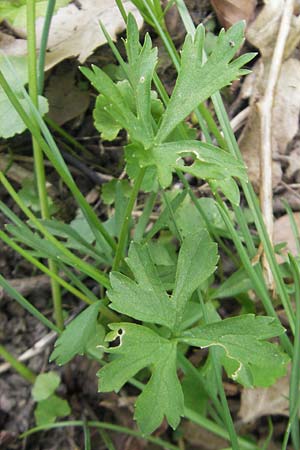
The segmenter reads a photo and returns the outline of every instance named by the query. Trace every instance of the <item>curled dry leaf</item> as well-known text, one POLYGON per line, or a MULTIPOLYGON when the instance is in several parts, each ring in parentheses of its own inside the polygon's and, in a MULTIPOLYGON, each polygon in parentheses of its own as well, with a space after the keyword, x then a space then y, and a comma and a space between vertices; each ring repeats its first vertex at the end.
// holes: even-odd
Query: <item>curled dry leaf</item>
POLYGON ((243 422, 252 422, 263 416, 270 415, 280 415, 289 416, 289 403, 288 399, 289 393, 289 373, 284 377, 279 379, 273 386, 266 388, 244 389, 241 398, 241 405, 239 415, 243 422))
MULTIPOLYGON (((276 89, 272 114, 272 144, 274 157, 277 153, 285 154, 287 146, 297 133, 300 108, 300 61, 294 58, 291 58, 283 63, 276 89)), ((249 170, 249 177, 256 189, 259 187, 260 173, 259 163, 260 157, 260 119, 258 109, 258 103, 264 91, 267 78, 269 61, 260 59, 253 69, 253 73, 247 78, 242 91, 242 97, 247 99, 251 94, 250 105, 250 111, 247 123, 240 137, 239 142, 242 153, 246 164, 249 170)), ((273 163, 273 188, 281 181, 281 165, 275 161, 273 163)))
MULTIPOLYGON (((285 7, 285 0, 268 0, 260 13, 247 29, 246 34, 247 40, 254 46, 260 50, 261 55, 265 58, 269 58, 272 56, 283 10, 285 7)), ((287 59, 293 52, 300 40, 300 17, 293 16, 289 34, 285 47, 284 58, 287 59)))
POLYGON ((241 20, 246 20, 248 23, 253 17, 257 1, 255 0, 211 0, 212 5, 217 15, 219 21, 224 27, 228 28, 235 23, 241 20))
MULTIPOLYGON (((51 26, 47 52, 46 55, 46 71, 66 58, 77 57, 80 63, 83 63, 92 52, 98 47, 106 43, 106 40, 100 28, 99 22, 102 22, 113 39, 126 27, 114 0, 80 0, 80 9, 75 2, 65 7, 59 9, 53 17, 51 26)), ((12 55, 17 56, 26 55, 27 51, 25 39, 6 39, 1 49, 8 55, 12 55)), ((127 12, 132 12, 135 16, 140 27, 142 24, 142 18, 133 4, 128 0, 122 3, 127 12)), ((44 18, 38 18, 36 24, 37 42, 41 42, 41 36, 44 22, 44 18)))

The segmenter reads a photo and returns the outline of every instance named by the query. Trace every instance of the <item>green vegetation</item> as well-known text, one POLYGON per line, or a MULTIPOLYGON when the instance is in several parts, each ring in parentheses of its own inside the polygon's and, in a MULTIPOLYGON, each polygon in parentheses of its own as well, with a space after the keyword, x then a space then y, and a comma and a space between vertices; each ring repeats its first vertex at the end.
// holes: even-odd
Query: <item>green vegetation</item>
MULTIPOLYGON (((231 441, 231 449, 256 449, 257 445, 236 434, 222 383, 222 367, 229 378, 247 387, 269 387, 286 374, 288 362, 292 361, 290 418, 284 446, 291 432, 294 448, 299 448, 299 324, 299 260, 292 257, 282 266, 277 262, 266 232, 254 192, 247 179, 247 174, 218 91, 249 71, 243 67, 255 56, 251 53, 234 58, 243 42, 244 23, 238 23, 226 31, 221 31, 209 56, 204 55, 205 29, 201 24, 195 31, 182 1, 176 2, 188 32, 179 57, 164 24, 164 13, 158 1, 135 0, 143 16, 161 37, 178 72, 175 86, 170 99, 156 72, 157 52, 148 33, 141 44, 137 25, 132 14, 127 17, 126 59, 122 58, 112 40, 108 40, 122 70, 122 80, 115 81, 99 67, 82 67, 81 71, 98 92, 94 113, 95 126, 104 140, 114 140, 121 130, 126 130, 127 143, 124 149, 125 170, 130 182, 114 180, 103 187, 103 202, 114 206, 114 217, 104 223, 99 219, 77 186, 42 116, 47 109, 38 109, 37 92, 28 95, 24 86, 28 79, 18 77, 18 68, 4 56, 0 63, 0 93, 11 105, 11 114, 18 116, 23 125, 5 131, 5 137, 28 128, 33 137, 40 207, 32 211, 20 193, 13 188, 4 173, 0 173, 0 181, 29 221, 22 221, 0 201, 0 209, 9 223, 0 238, 52 279, 53 309, 56 326, 0 277, 0 284, 17 301, 46 326, 57 332, 58 337, 50 359, 60 366, 68 363, 77 353, 96 359, 101 367, 98 373, 100 392, 119 391, 127 382, 141 391, 136 402, 134 415, 140 432, 101 422, 70 421, 53 424, 56 418, 68 415, 71 410, 67 402, 55 394, 60 378, 52 372, 37 377, 16 364, 11 364, 19 373, 34 383, 33 396, 38 403, 35 412, 38 427, 26 433, 68 425, 82 427, 85 433, 86 449, 90 448, 89 426, 142 436, 165 448, 179 448, 149 435, 157 429, 165 418, 173 430, 179 426, 182 416, 231 441), (43 157, 48 159, 77 202, 80 216, 71 223, 62 223, 49 214, 43 167, 43 157), (266 285, 260 260, 253 262, 261 242, 270 264, 276 287, 276 302, 284 308, 291 332, 288 336, 277 315, 275 305, 266 285), (89 305, 64 328, 60 286, 89 305), (234 297, 241 304, 240 315, 223 319, 217 311, 222 298, 234 297), (197 198, 186 174, 209 183, 212 199, 197 198), (189 348, 209 349, 205 363, 196 368, 188 359, 189 348), (200 141, 184 120, 194 111, 207 142, 200 141), (236 269, 230 278, 224 279, 220 249, 231 259, 236 269), (240 191, 251 209, 256 229, 250 228, 240 204, 240 191), (142 192, 145 205, 138 221, 133 220, 133 210, 142 192), (205 399, 202 411, 192 409, 186 400, 191 397, 205 399), (100 298, 84 283, 88 276, 100 285, 100 298), (203 102, 213 99, 217 123, 203 102), (260 302, 252 302, 246 293, 252 288, 260 302), (155 206, 160 213, 153 224, 150 217, 155 206), (181 181, 181 190, 171 189, 174 179, 181 181), (286 286, 284 274, 294 281, 286 286), (183 383, 178 376, 178 368, 184 373, 183 383), (197 381, 189 384, 189 393, 186 387, 190 378, 197 381), (296 312, 290 301, 296 299, 296 312)), ((37 87, 36 60, 28 80, 32 90, 37 87)))

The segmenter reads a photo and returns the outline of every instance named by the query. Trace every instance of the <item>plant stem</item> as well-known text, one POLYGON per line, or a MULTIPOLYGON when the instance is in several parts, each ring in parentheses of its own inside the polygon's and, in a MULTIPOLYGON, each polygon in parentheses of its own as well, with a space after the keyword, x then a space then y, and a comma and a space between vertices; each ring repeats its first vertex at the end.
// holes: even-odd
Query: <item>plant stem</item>
POLYGON ((67 141, 68 141, 70 145, 76 148, 80 151, 85 155, 87 156, 91 156, 90 152, 79 142, 71 135, 65 130, 57 124, 54 120, 47 116, 46 115, 45 120, 45 121, 49 126, 51 128, 55 131, 63 138, 67 141))
MULTIPOLYGON (((35 9, 36 5, 35 0, 27 0, 27 37, 28 53, 29 91, 30 97, 34 105, 38 108, 37 68, 36 52, 35 15, 35 9)), ((47 192, 46 187, 46 181, 43 157, 43 153, 38 143, 34 138, 32 138, 36 180, 41 210, 41 215, 43 219, 49 219, 50 217, 47 192)), ((57 325, 60 329, 64 329, 64 323, 62 307, 62 302, 60 286, 55 279, 51 278, 51 286, 55 320, 57 325)), ((48 264, 50 270, 57 275, 58 271, 57 265, 54 261, 49 259, 48 264)))
MULTIPOLYGON (((116 243, 106 230, 91 207, 86 201, 83 195, 78 188, 56 145, 52 136, 36 108, 29 97, 25 89, 21 90, 26 100, 27 100, 33 117, 36 122, 33 121, 24 108, 8 83, 0 69, 0 84, 8 98, 26 126, 37 141, 49 159, 64 182, 68 187, 77 201, 96 238, 100 242, 104 239, 109 246, 114 250, 116 249, 116 243), (43 132, 44 138, 40 135, 40 130, 43 132)), ((10 64, 9 60, 6 61, 10 64)))
POLYGON ((15 289, 5 280, 5 278, 0 275, 0 286, 2 286, 5 291, 13 298, 26 310, 31 314, 38 320, 47 327, 53 331, 54 331, 59 334, 60 334, 61 330, 54 324, 50 321, 41 313, 29 302, 15 289))
MULTIPOLYGON (((193 422, 210 431, 214 434, 224 439, 229 440, 228 432, 210 420, 194 411, 190 409, 185 407, 185 412, 184 414, 187 419, 193 422)), ((240 446, 241 450, 259 450, 257 446, 243 438, 238 437, 238 442, 240 446)))
MULTIPOLYGON (((294 333, 295 327, 293 312, 291 308, 289 297, 284 284, 277 261, 276 260, 274 250, 270 241, 261 213, 256 195, 251 184, 249 183, 241 182, 241 185, 249 206, 253 214, 256 227, 271 268, 278 293, 287 315, 292 332, 294 333)), ((230 122, 221 98, 220 94, 216 93, 212 97, 217 115, 227 143, 230 151, 239 161, 243 161, 238 145, 231 127, 230 122)))
MULTIPOLYGON (((256 272, 248 255, 246 250, 242 244, 240 238, 233 225, 225 203, 224 204, 218 195, 216 197, 219 210, 228 229, 231 235, 231 237, 234 243, 243 265, 249 277, 252 281, 256 292, 260 298, 267 314, 273 317, 278 321, 279 321, 278 317, 272 303, 265 286, 261 279, 256 272)), ((280 336, 281 343, 289 355, 291 356, 293 352, 292 346, 288 336, 285 334, 280 336)))
POLYGON ((17 372, 23 378, 31 383, 34 383, 36 376, 31 370, 17 359, 1 345, 0 346, 0 356, 10 364, 17 372))
POLYGON ((149 222, 149 219, 157 198, 157 192, 152 192, 149 196, 145 205, 143 209, 143 212, 138 222, 134 232, 134 242, 138 242, 142 241, 145 230, 149 222))
POLYGON ((209 233, 222 249, 231 259, 237 267, 239 267, 239 263, 238 259, 228 247, 224 244, 222 240, 218 235, 219 234, 215 233, 211 226, 209 221, 200 205, 196 196, 185 177, 183 173, 178 170, 177 173, 178 176, 182 182, 185 188, 188 192, 190 197, 201 217, 204 221, 209 233))
POLYGON ((294 448, 300 448, 299 421, 298 415, 297 413, 292 421, 292 418, 294 409, 299 410, 299 397, 300 375, 300 276, 299 267, 295 258, 291 255, 289 255, 290 265, 292 272, 294 281, 295 289, 296 317, 296 323, 294 343, 294 348, 290 381, 289 404, 290 417, 291 425, 291 432, 293 444, 294 448))
POLYGON ((121 261, 123 257, 126 243, 128 237, 129 225, 133 208, 139 192, 140 187, 144 177, 145 172, 146 168, 141 168, 136 179, 135 180, 131 194, 126 207, 124 218, 121 229, 120 234, 119 240, 112 268, 114 271, 118 270, 121 261))
MULTIPOLYGON (((253 214, 256 227, 271 268, 278 293, 289 320, 290 326, 293 333, 294 333, 295 326, 292 309, 289 300, 289 296, 285 288, 280 271, 279 267, 276 260, 274 250, 271 244, 261 213, 257 199, 252 186, 250 183, 240 182, 248 204, 253 214)), ((228 117, 220 93, 218 92, 212 95, 212 99, 214 106, 226 143, 226 147, 237 159, 243 163, 243 160, 228 117)), ((193 35, 195 32, 195 28, 185 4, 183 0, 176 0, 177 7, 186 28, 187 32, 193 35)), ((246 242, 248 238, 244 235, 246 242)))
MULTIPOLYGON (((137 437, 141 439, 144 439, 165 449, 174 450, 180 450, 178 447, 168 442, 156 437, 152 436, 143 436, 141 432, 137 431, 121 426, 109 423, 104 422, 92 421, 87 421, 86 424, 88 427, 95 428, 105 429, 125 434, 131 436, 137 437)), ((51 424, 47 424, 33 428, 20 435, 20 438, 24 438, 32 434, 42 431, 49 430, 57 428, 72 427, 83 427, 84 421, 76 420, 78 421, 67 421, 59 422, 51 424)), ((253 446, 252 448, 248 450, 253 450, 253 446)))
POLYGON ((38 66, 38 92, 40 95, 43 93, 44 83, 44 77, 45 59, 48 39, 51 22, 55 7, 56 0, 48 0, 47 8, 43 26, 40 48, 38 66))
POLYGON ((43 264, 26 250, 20 246, 4 232, 0 230, 0 239, 21 255, 25 259, 29 261, 30 263, 43 272, 51 278, 52 278, 63 287, 70 292, 75 296, 80 299, 89 304, 94 303, 86 295, 82 294, 79 290, 75 288, 62 278, 56 273, 51 271, 48 267, 43 264))
MULTIPOLYGON (((236 432, 234 426, 229 407, 223 385, 221 374, 221 367, 219 362, 216 356, 215 348, 212 347, 209 352, 210 352, 212 358, 213 366, 217 384, 217 386, 223 410, 222 412, 224 422, 227 428, 232 446, 232 450, 238 450, 240 449, 236 432)), ((200 288, 197 291, 201 306, 204 320, 205 324, 208 324, 210 322, 208 316, 205 303, 204 302, 200 288)))
POLYGON ((42 224, 30 210, 23 202, 19 196, 2 172, 0 172, 0 181, 4 186, 11 196, 21 209, 24 213, 32 222, 39 231, 44 235, 46 239, 54 245, 62 254, 66 256, 73 266, 78 268, 105 287, 108 288, 110 285, 109 281, 106 275, 81 259, 75 255, 69 250, 65 247, 63 243, 56 239, 42 224))

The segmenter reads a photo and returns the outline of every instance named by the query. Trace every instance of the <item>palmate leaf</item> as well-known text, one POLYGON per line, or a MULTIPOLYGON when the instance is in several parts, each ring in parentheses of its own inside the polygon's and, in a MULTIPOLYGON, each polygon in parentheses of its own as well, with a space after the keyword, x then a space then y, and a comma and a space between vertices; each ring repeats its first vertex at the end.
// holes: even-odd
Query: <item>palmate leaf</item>
POLYGON ((248 387, 255 386, 260 386, 265 387, 274 383, 276 379, 285 375, 287 363, 289 359, 280 349, 277 345, 265 341, 265 340, 282 334, 286 331, 274 318, 257 316, 253 314, 249 314, 236 317, 230 318, 200 327, 196 327, 183 333, 180 340, 190 345, 203 348, 214 346, 224 349, 223 364, 229 377, 248 387))
POLYGON ((122 274, 114 272, 110 275, 112 289, 108 291, 108 296, 111 302, 110 308, 136 319, 167 326, 169 328, 175 330, 181 321, 187 303, 193 292, 215 271, 218 258, 216 244, 212 242, 207 231, 203 229, 197 233, 188 235, 184 240, 179 253, 177 267, 174 291, 170 298, 164 288, 152 259, 148 246, 135 243, 131 244, 128 257, 126 261, 135 277, 136 282, 122 274))
POLYGON ((165 416, 171 426, 175 429, 178 425, 184 410, 183 395, 180 383, 177 376, 176 365, 176 359, 177 345, 176 341, 167 340, 148 328, 138 325, 126 323, 110 324, 111 331, 105 339, 110 342, 119 341, 120 345, 106 350, 118 357, 98 371, 99 381, 99 388, 101 392, 117 391, 132 377, 145 367, 151 368, 151 375, 150 379, 140 395, 136 403, 135 417, 143 433, 150 434, 159 426, 165 416))
POLYGON ((255 57, 253 53, 243 55, 234 61, 230 62, 244 40, 244 34, 245 22, 239 22, 226 31, 222 30, 219 35, 217 42, 212 52, 207 61, 203 65, 203 49, 205 34, 204 26, 199 25, 196 31, 194 38, 190 35, 187 35, 182 49, 181 60, 181 65, 175 87, 165 112, 160 126, 155 139, 155 143, 159 144, 165 141, 173 129, 183 120, 201 103, 217 91, 230 83, 239 77, 248 73, 250 71, 240 68, 255 57))

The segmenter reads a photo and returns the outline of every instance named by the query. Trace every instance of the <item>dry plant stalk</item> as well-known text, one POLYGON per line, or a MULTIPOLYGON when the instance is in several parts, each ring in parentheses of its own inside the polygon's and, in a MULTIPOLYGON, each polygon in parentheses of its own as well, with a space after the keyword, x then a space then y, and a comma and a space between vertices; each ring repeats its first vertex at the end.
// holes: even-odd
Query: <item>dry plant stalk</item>
MULTIPOLYGON (((290 28, 291 19, 293 14, 294 0, 286 0, 279 29, 276 43, 273 54, 267 83, 264 95, 258 104, 258 110, 260 115, 261 125, 261 143, 260 162, 261 166, 260 195, 260 200, 263 217, 271 243, 273 242, 273 210, 272 199, 273 195, 272 188, 272 110, 276 85, 279 77, 284 51, 290 28)), ((266 281, 269 288, 273 290, 273 276, 265 254, 263 256, 263 267, 266 281)))

